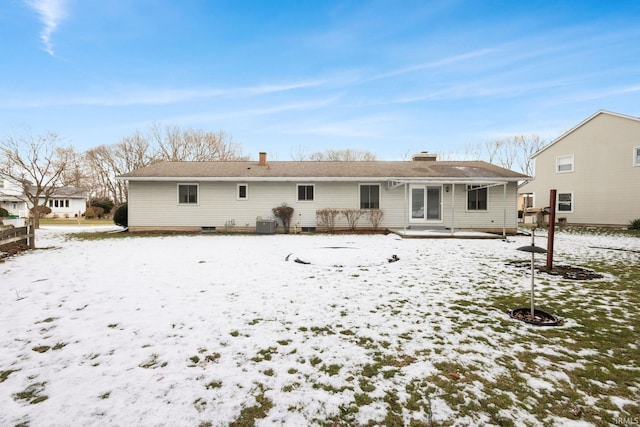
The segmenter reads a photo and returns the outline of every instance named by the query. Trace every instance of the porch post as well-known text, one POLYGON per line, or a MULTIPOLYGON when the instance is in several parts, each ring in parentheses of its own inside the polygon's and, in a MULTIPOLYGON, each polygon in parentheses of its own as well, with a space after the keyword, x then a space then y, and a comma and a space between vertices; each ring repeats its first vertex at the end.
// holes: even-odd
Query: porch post
POLYGON ((452 215, 451 220, 452 218, 451 229, 451 233, 452 237, 455 232, 455 183, 450 184, 452 188, 451 195, 452 193, 451 207, 452 215))
POLYGON ((506 204, 507 200, 507 184, 506 181, 503 185, 503 239, 507 240, 506 234, 506 230, 507 212, 507 208, 506 204))
POLYGON ((407 184, 405 181, 404 186, 404 232, 406 233, 408 221, 408 205, 407 196, 407 184))

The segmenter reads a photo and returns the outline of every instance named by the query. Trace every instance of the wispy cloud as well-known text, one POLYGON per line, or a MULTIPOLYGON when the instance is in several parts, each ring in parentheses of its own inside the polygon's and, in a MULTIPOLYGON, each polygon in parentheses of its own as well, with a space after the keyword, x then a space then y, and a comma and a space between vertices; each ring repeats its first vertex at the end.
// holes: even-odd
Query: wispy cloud
POLYGON ((30 100, 23 95, 13 100, 7 98, 0 104, 0 108, 17 108, 63 106, 103 106, 108 107, 146 105, 167 105, 219 97, 223 98, 236 97, 253 97, 316 87, 324 84, 324 80, 311 80, 298 82, 277 84, 267 84, 252 86, 219 89, 221 88, 200 87, 184 88, 177 89, 166 88, 114 87, 107 94, 97 94, 90 96, 63 96, 59 98, 47 98, 40 95, 30 100))
POLYGON ((294 112, 312 110, 323 108, 334 104, 340 99, 340 95, 319 99, 309 100, 302 102, 294 102, 269 106, 261 108, 246 109, 242 109, 220 112, 207 112, 168 118, 163 120, 169 122, 191 123, 196 122, 209 122, 223 120, 244 120, 252 117, 267 116, 285 112, 294 112))
POLYGON ((40 35, 41 40, 43 43, 45 51, 52 56, 56 56, 52 46, 51 37, 57 28, 59 24, 67 15, 66 4, 66 0, 24 0, 26 4, 36 12, 44 25, 40 35))
POLYGON ((496 49, 488 48, 444 58, 431 62, 413 65, 397 69, 374 76, 370 80, 376 80, 388 78, 415 72, 430 69, 440 68, 491 54, 496 52, 496 49))

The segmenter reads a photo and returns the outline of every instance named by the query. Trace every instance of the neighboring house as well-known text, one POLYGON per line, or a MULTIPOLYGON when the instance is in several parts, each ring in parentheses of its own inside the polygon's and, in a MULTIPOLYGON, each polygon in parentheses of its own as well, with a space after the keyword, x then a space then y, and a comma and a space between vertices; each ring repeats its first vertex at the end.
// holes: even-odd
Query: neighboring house
MULTIPOLYGON (((75 187, 65 186, 56 189, 46 203, 51 210, 49 216, 72 217, 77 214, 85 212, 88 198, 88 191, 75 187)), ((0 174, 0 206, 8 211, 10 215, 17 215, 23 218, 28 217, 31 208, 31 204, 24 193, 21 185, 13 180, 0 174)), ((42 195, 39 200, 39 205, 45 205, 45 198, 42 195)), ((36 193, 33 188, 32 193, 36 193)))
MULTIPOLYGON (((88 199, 88 192, 85 190, 80 188, 69 186, 56 188, 55 190, 50 196, 46 204, 51 210, 49 217, 67 217, 72 218, 79 214, 81 215, 85 212, 88 199)), ((45 197, 40 197, 39 205, 45 204, 45 197)))
POLYGON ((522 186, 519 191, 531 199, 533 208, 542 208, 549 207, 551 189, 557 189, 556 216, 569 224, 628 226, 629 221, 640 217, 640 118, 604 111, 598 111, 533 155, 535 167, 534 179, 522 186))
POLYGON ((28 216, 28 206, 23 195, 22 186, 18 183, 1 174, 0 175, 0 207, 8 211, 9 215, 17 215, 20 217, 24 218, 28 216))
MULTIPOLYGON (((257 221, 273 218, 272 208, 285 204, 294 208, 291 226, 299 230, 314 230, 317 226, 316 211, 322 209, 366 209, 379 208, 385 214, 379 227, 388 228, 429 227, 511 233, 516 232, 517 222, 516 202, 518 181, 529 178, 521 174, 480 161, 437 161, 434 154, 420 153, 410 161, 281 161, 267 162, 267 153, 260 153, 259 161, 177 162, 162 162, 121 175, 117 179, 128 180, 128 222, 130 231, 161 230, 182 230, 186 231, 238 229, 255 230, 257 221)), ((357 223, 360 228, 370 228, 371 224, 364 217, 357 223)), ((343 217, 336 224, 336 229, 349 227, 343 217)))

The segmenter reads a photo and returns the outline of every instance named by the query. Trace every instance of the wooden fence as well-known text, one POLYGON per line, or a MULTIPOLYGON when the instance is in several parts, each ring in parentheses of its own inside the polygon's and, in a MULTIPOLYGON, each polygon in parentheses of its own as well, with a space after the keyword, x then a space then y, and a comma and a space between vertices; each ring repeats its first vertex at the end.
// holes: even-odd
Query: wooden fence
POLYGON ((4 227, 0 226, 0 247, 16 242, 25 241, 31 250, 35 248, 35 234, 33 224, 33 219, 30 219, 26 225, 22 227, 4 227))

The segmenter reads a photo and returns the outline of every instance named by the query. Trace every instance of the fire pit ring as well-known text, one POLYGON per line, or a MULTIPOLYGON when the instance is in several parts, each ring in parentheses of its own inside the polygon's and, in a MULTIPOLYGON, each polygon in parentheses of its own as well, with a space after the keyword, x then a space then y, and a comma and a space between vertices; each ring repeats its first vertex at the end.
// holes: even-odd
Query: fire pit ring
POLYGON ((538 309, 534 309, 534 316, 532 320, 531 315, 531 309, 528 307, 524 308, 518 308, 510 310, 508 313, 510 317, 524 322, 530 324, 540 326, 557 326, 561 322, 559 318, 547 312, 538 309))

